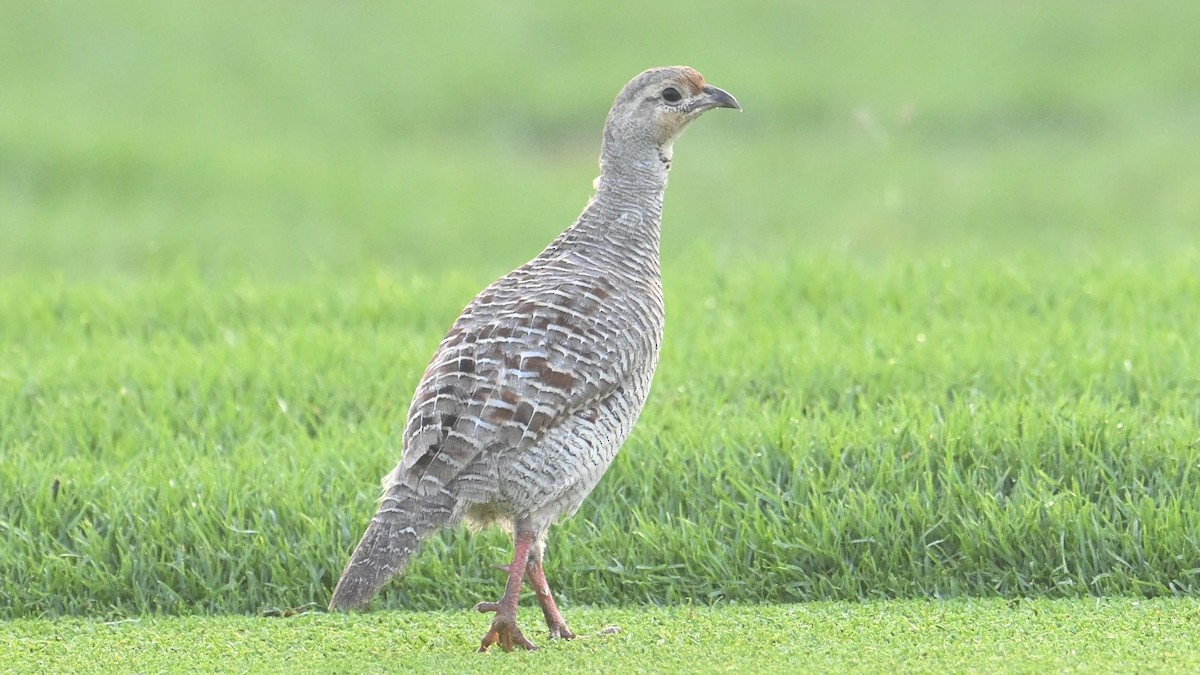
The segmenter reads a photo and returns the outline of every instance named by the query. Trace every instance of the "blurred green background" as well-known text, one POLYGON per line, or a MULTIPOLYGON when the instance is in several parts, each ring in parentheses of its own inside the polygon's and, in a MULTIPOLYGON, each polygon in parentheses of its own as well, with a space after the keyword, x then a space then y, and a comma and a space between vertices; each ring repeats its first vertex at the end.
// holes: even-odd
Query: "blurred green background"
POLYGON ((854 256, 1004 254, 1084 255, 1101 249, 1158 256, 1200 242, 1200 90, 1195 46, 1200 4, 1193 2, 854 2, 613 2, 595 5, 519 1, 502 3, 237 2, 181 3, 5 3, 0 36, 0 274, 143 275, 181 266, 210 275, 293 277, 321 268, 336 274, 375 266, 434 275, 455 267, 487 280, 529 257, 576 216, 590 194, 601 123, 614 94, 627 79, 646 67, 683 62, 740 97, 746 113, 708 116, 680 141, 669 197, 663 250, 668 268, 704 250, 723 260, 812 252, 854 256))

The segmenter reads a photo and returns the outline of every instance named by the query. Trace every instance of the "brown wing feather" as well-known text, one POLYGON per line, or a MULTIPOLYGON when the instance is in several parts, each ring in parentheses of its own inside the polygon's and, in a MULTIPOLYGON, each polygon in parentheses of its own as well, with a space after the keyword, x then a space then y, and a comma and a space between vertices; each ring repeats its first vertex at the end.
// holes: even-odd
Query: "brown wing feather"
POLYGON ((470 475, 487 480, 489 459, 501 452, 537 443, 556 423, 602 399, 620 383, 625 367, 612 340, 612 313, 603 310, 614 286, 601 277, 557 282, 543 289, 531 288, 529 276, 514 273, 485 290, 466 308, 442 342, 417 389, 409 414, 400 471, 425 490, 441 489, 459 476, 470 475))

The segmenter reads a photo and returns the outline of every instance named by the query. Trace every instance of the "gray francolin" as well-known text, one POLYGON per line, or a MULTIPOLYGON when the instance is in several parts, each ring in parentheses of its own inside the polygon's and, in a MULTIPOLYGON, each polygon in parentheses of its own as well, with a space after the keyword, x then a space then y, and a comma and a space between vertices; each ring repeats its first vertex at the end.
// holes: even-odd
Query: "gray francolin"
POLYGON ((660 352, 664 323, 659 251, 661 213, 674 142, 688 124, 712 108, 741 108, 732 95, 709 84, 691 67, 649 69, 632 79, 617 95, 604 127, 595 193, 576 222, 533 259, 490 285, 471 301, 443 339, 421 379, 409 409, 400 462, 383 480, 381 503, 337 584, 329 609, 363 607, 384 583, 402 571, 422 540, 438 529, 464 521, 479 528, 493 523, 513 532, 514 553, 501 601, 476 605, 479 611, 496 613, 479 650, 498 643, 504 650, 536 648, 520 631, 516 618, 521 585, 527 578, 543 611, 551 637, 574 638, 556 606, 543 569, 544 539, 550 524, 575 512, 598 482, 630 432, 646 400, 660 352))

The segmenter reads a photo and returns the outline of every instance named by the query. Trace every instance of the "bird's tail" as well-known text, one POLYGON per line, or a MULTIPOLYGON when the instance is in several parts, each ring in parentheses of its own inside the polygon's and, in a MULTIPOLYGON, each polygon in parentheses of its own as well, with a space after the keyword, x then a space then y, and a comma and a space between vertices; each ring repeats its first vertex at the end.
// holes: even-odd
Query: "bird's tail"
POLYGON ((346 610, 364 607, 390 578, 403 572, 411 555, 416 551, 422 539, 447 522, 451 513, 450 507, 436 499, 420 499, 405 486, 392 484, 385 493, 378 511, 367 528, 345 568, 335 589, 329 606, 329 610, 346 610))
POLYGON ((345 610, 361 608, 367 604, 384 584, 395 575, 403 572, 411 555, 416 551, 421 539, 414 528, 400 523, 384 521, 377 515, 371 522, 346 566, 335 589, 329 606, 329 610, 345 610))

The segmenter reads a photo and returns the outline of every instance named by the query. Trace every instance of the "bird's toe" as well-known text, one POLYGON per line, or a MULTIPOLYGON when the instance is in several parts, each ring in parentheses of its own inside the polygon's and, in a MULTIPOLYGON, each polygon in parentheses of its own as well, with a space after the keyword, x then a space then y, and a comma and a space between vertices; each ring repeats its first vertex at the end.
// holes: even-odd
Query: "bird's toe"
POLYGON ((517 648, 532 651, 539 648, 525 637, 516 623, 515 619, 499 614, 494 619, 492 625, 481 641, 481 645, 478 650, 480 653, 485 652, 492 646, 498 644, 505 652, 510 652, 517 648))
POLYGON ((549 636, 553 639, 559 639, 570 640, 575 638, 576 636, 565 623, 558 624, 549 626, 549 636))

